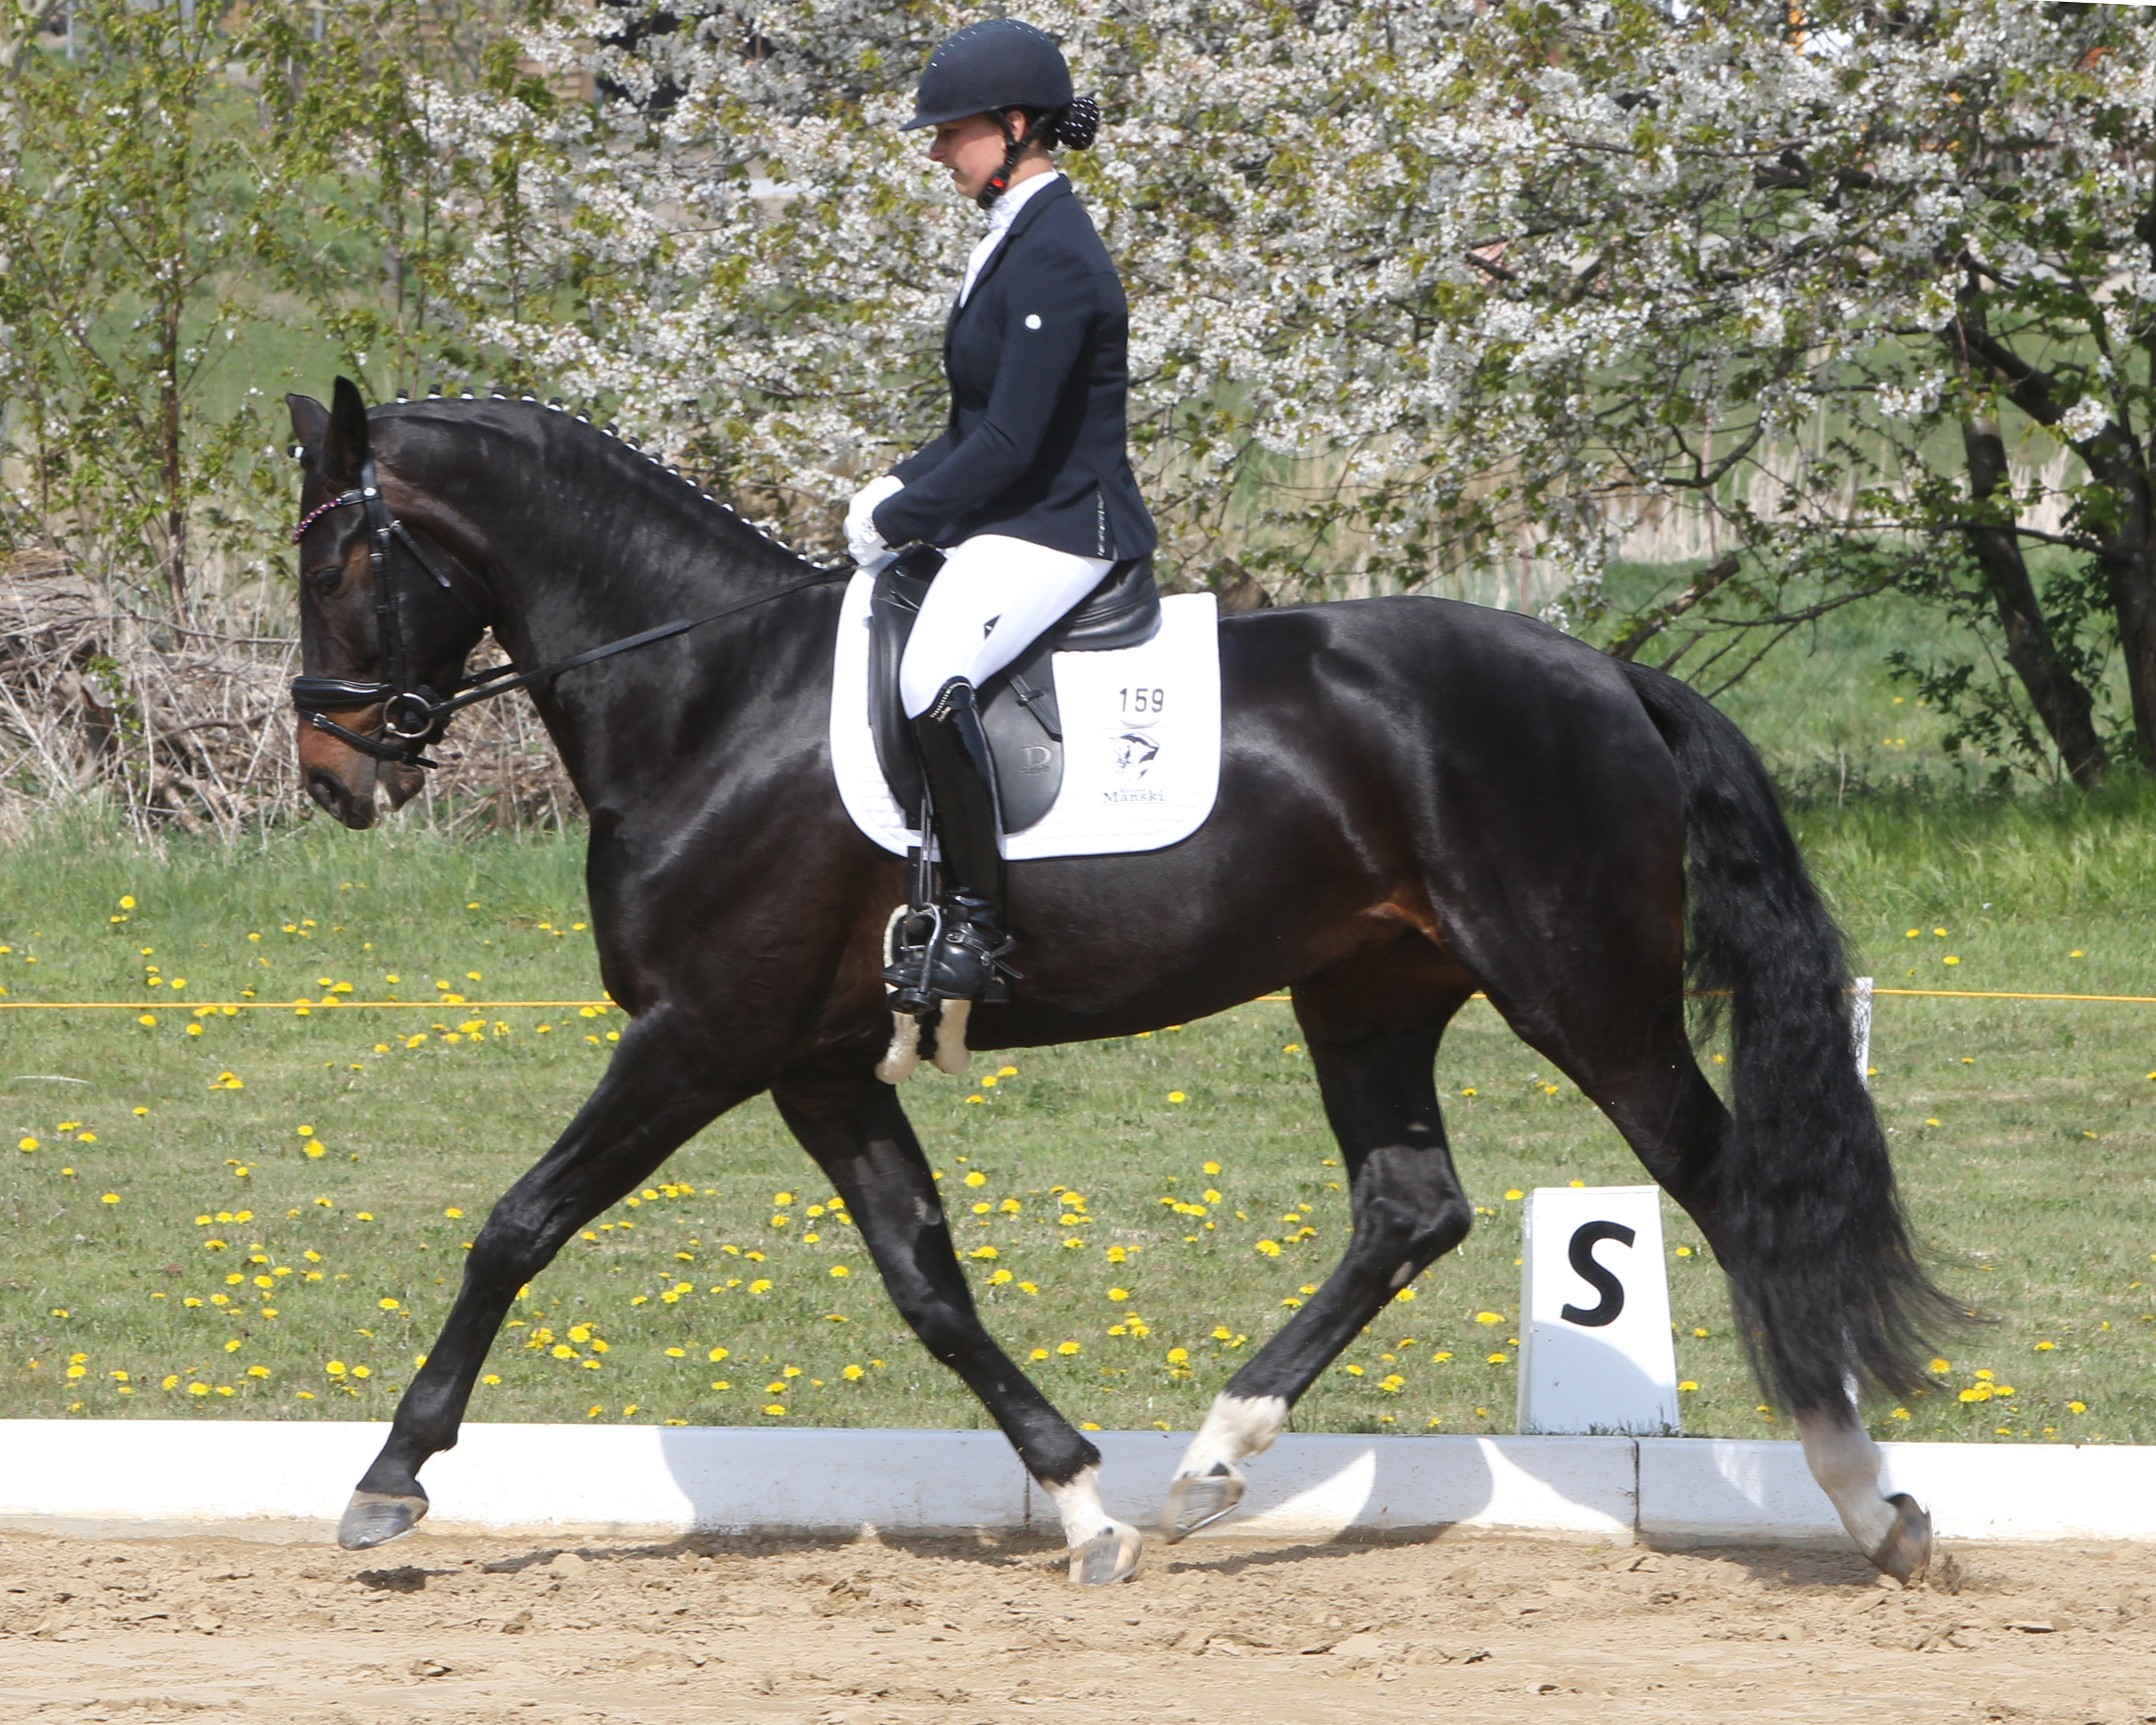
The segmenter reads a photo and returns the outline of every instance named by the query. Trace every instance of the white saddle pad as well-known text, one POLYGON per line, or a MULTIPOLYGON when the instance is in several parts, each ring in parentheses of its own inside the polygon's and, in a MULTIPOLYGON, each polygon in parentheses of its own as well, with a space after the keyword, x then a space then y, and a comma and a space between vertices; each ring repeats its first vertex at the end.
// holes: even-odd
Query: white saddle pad
MULTIPOLYGON (((1212 594, 1164 598, 1162 627, 1151 642, 1120 650, 1057 654, 1054 666, 1064 737, 1064 776, 1057 801, 1040 821, 1004 841, 1010 860, 1142 851, 1175 844, 1202 825, 1215 803, 1219 766, 1220 712, 1216 606, 1212 594)), ((857 572, 846 591, 837 637, 829 733, 834 776, 847 812, 865 835, 899 855, 920 841, 890 793, 878 764, 867 714, 870 575, 857 572)))

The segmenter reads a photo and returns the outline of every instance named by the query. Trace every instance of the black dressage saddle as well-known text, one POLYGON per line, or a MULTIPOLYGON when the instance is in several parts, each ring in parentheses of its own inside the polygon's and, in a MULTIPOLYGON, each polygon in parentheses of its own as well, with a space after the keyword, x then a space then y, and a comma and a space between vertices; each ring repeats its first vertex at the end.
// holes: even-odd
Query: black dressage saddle
MULTIPOLYGON (((1149 557, 1118 562, 1088 597, 978 692, 983 724, 993 752, 1005 832, 1018 832, 1038 822, 1055 803, 1063 777, 1063 726, 1056 696, 1052 659, 1056 652, 1117 649, 1142 644, 1161 628, 1160 597, 1149 557)), ((916 547, 903 552, 876 577, 871 598, 869 708, 878 763, 898 805, 913 818, 922 806, 923 784, 910 723, 903 713, 898 687, 899 667, 922 599, 944 558, 934 547, 916 547)))

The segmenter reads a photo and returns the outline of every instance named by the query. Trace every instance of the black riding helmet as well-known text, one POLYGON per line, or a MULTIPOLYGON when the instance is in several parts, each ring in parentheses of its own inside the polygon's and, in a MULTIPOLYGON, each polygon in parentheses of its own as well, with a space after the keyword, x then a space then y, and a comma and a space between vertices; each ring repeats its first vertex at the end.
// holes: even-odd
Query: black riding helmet
POLYGON ((1032 25, 1004 16, 968 26, 947 38, 932 54, 917 87, 916 112, 901 130, 921 129, 982 114, 994 114, 1004 129, 1007 145, 1004 165, 984 187, 978 200, 986 208, 1004 192, 1024 145, 1013 135, 1006 115, 1014 108, 1029 115, 1029 137, 1080 149, 1089 147, 1098 127, 1100 109, 1091 98, 1075 96, 1069 68, 1055 39, 1032 25))

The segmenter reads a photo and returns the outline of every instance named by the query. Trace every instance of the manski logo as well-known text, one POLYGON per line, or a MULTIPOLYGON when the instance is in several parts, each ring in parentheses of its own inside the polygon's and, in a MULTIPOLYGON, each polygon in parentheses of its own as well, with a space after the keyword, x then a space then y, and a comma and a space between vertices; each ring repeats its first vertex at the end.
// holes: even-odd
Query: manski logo
POLYGON ((1141 732, 1132 731, 1122 734, 1116 740, 1116 768, 1119 773, 1131 778, 1143 778, 1159 752, 1159 742, 1141 732))

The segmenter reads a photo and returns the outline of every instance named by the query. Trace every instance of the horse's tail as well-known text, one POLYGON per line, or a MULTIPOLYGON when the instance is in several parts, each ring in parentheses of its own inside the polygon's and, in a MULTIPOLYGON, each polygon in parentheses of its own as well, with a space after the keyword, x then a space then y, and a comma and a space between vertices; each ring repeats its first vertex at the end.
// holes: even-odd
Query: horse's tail
POLYGON ((1717 1005, 1726 999, 1732 1045, 1733 1124, 1717 1164, 1712 1195, 1741 1331, 1760 1379, 1785 1408, 1802 1412, 1840 1404, 1849 1383, 1903 1393, 1925 1379, 1923 1334, 1964 1316, 1929 1279, 1913 1247, 1876 1111, 1855 1062, 1850 971, 1840 932, 1812 882, 1759 757, 1734 723, 1685 683, 1628 661, 1621 667, 1671 751, 1684 790, 1689 900, 1688 983, 1717 1005))

